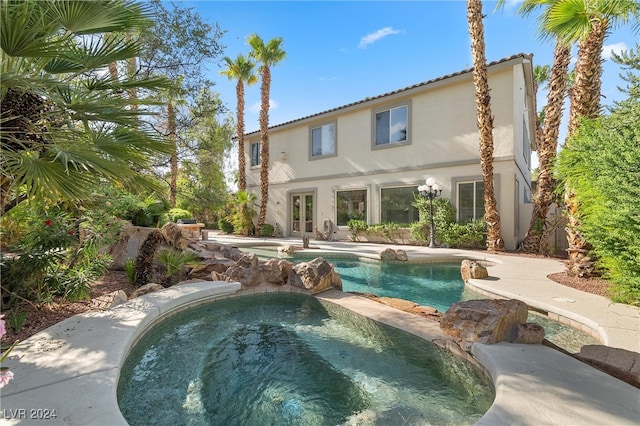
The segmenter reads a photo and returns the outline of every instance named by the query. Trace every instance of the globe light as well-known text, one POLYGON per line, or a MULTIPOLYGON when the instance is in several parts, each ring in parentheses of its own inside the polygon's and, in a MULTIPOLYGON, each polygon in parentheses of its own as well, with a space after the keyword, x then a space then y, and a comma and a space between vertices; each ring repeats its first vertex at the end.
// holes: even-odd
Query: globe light
POLYGON ((435 238, 436 239, 435 233, 435 229, 433 209, 433 199, 441 195, 442 191, 439 185, 436 184, 434 179, 430 177, 431 178, 426 179, 426 185, 421 185, 417 188, 421 196, 429 200, 430 225, 430 241, 429 248, 436 248, 435 238))

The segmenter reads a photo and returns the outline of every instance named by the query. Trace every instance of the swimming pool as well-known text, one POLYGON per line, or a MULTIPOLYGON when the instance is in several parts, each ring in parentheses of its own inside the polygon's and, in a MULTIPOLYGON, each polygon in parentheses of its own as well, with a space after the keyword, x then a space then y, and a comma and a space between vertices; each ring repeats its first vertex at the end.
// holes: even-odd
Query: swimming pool
MULTIPOLYGON (((433 307, 444 313, 452 304, 462 300, 481 299, 486 297, 466 288, 460 274, 460 262, 430 263, 390 263, 344 255, 336 255, 329 253, 297 253, 293 256, 284 256, 289 260, 295 262, 306 261, 321 256, 334 265, 343 282, 343 291, 366 293, 409 300, 421 305, 433 307)), ((598 340, 589 334, 536 313, 530 312, 527 321, 538 323, 544 327, 546 339, 572 353, 577 353, 583 345, 600 344, 598 340)), ((272 247, 246 247, 243 251, 254 253, 262 258, 277 257, 279 253, 272 247)))
POLYGON ((205 304, 179 313, 163 321, 149 331, 131 351, 123 368, 119 383, 118 400, 122 414, 130 425, 149 424, 299 425, 377 424, 473 424, 488 410, 496 394, 488 378, 473 367, 432 343, 358 315, 338 306, 301 294, 277 293, 237 297, 205 304))

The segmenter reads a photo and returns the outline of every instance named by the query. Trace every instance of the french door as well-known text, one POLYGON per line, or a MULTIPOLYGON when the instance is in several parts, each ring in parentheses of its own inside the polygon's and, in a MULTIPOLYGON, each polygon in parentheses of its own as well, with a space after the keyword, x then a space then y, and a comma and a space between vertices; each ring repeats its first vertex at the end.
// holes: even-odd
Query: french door
POLYGON ((297 193, 291 195, 290 206, 291 204, 291 235, 295 237, 309 236, 313 236, 315 222, 313 213, 314 209, 314 200, 313 193, 297 193))

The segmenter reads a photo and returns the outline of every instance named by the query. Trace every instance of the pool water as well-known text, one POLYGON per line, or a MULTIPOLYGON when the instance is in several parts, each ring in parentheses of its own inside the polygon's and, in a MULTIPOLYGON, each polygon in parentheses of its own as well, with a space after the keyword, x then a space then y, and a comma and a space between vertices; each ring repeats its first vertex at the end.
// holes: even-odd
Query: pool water
POLYGON ((329 258, 327 260, 334 265, 343 282, 343 291, 353 292, 372 293, 378 296, 395 297, 413 301, 419 304, 431 306, 443 312, 447 310, 451 304, 460 301, 465 287, 460 275, 460 263, 437 263, 405 264, 361 261, 336 258, 329 258))
MULTIPOLYGON (((355 257, 335 256, 322 254, 324 258, 334 265, 343 282, 343 291, 370 293, 382 296, 399 298, 412 301, 421 305, 433 307, 444 313, 453 303, 463 300, 481 299, 486 297, 466 289, 460 273, 460 262, 450 263, 388 263, 371 260, 361 260, 355 257)), ((538 314, 530 313, 527 321, 537 323, 544 327, 546 339, 572 353, 578 353, 583 345, 600 344, 598 340, 585 332, 538 314)), ((279 255, 273 248, 263 247, 241 249, 247 252, 252 252, 263 257, 275 257, 279 255)), ((297 253, 287 259, 297 262, 310 260, 318 256, 317 254, 297 253)))
POLYGON ((153 327, 132 350, 122 370, 118 392, 120 409, 130 425, 316 425, 473 424, 488 410, 495 396, 491 382, 470 365, 429 342, 306 295, 283 293, 273 293, 227 299, 192 308, 177 314, 153 327))

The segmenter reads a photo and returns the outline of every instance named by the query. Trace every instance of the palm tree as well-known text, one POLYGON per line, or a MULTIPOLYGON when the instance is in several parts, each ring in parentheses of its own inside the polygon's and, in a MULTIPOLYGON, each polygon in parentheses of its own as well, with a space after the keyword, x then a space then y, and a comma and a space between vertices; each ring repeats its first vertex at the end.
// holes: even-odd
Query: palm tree
MULTIPOLYGON (((567 89, 568 71, 571 55, 571 43, 556 38, 553 64, 550 70, 538 67, 534 68, 536 90, 534 90, 534 97, 537 92, 537 85, 543 81, 548 81, 547 103, 543 111, 542 118, 536 122, 536 139, 539 162, 539 170, 537 190, 533 197, 534 206, 529 228, 519 249, 526 252, 541 253, 544 249, 543 235, 547 224, 547 216, 549 208, 554 199, 555 180, 553 178, 553 171, 558 143, 560 123, 567 89)), ((525 0, 519 10, 519 15, 528 16, 536 9, 544 8, 539 18, 540 26, 538 32, 545 39, 551 35, 545 30, 545 22, 549 20, 549 15, 556 0, 525 0)), ((503 4, 502 0, 499 5, 503 4)))
POLYGON ((255 64, 240 54, 235 61, 229 57, 222 58, 226 63, 226 68, 219 73, 226 76, 231 80, 237 80, 236 86, 237 104, 236 112, 237 122, 238 160, 238 190, 241 192, 246 190, 246 166, 244 140, 244 110, 245 106, 244 91, 244 82, 249 86, 257 82, 257 77, 254 73, 255 64))
POLYGON ((539 172, 536 192, 533 198, 534 205, 529 228, 520 246, 521 251, 539 253, 543 251, 545 245, 543 239, 544 232, 547 225, 547 216, 550 206, 554 199, 555 180, 553 174, 559 136, 559 130, 567 85, 567 74, 571 56, 570 47, 558 40, 554 52, 554 60, 548 86, 547 103, 544 109, 543 123, 540 129, 536 129, 537 148, 539 163, 539 172))
MULTIPOLYGON (((0 11, 1 99, 0 133, 2 177, 0 183, 2 191, 0 211, 6 211, 23 199, 33 196, 57 200, 82 200, 97 182, 107 180, 126 187, 135 187, 144 182, 143 173, 148 167, 152 158, 167 151, 166 144, 153 138, 146 130, 138 128, 137 117, 146 111, 134 111, 129 108, 131 100, 118 95, 133 87, 154 91, 169 84, 165 79, 145 79, 113 78, 107 70, 110 63, 135 57, 141 49, 139 43, 126 39, 125 33, 147 25, 151 17, 144 4, 118 0, 96 2, 21 1, 3 0, 0 11)), ((154 103, 147 99, 137 99, 138 106, 154 103)))
MULTIPOLYGON (((555 0, 544 24, 545 30, 568 43, 579 42, 578 56, 575 68, 575 80, 571 90, 568 132, 566 143, 570 143, 571 136, 577 132, 580 118, 596 118, 600 113, 600 107, 602 64, 602 48, 609 30, 618 25, 626 23, 640 14, 640 6, 637 0, 555 0)), ((565 202, 568 216, 567 237, 569 243, 568 254, 567 273, 572 276, 587 277, 594 273, 594 262, 590 255, 591 247, 580 231, 580 224, 577 218, 579 206, 570 187, 565 189, 565 202)))
POLYGON ((600 115, 601 78, 602 74, 602 50, 605 39, 609 31, 619 25, 627 23, 634 17, 638 17, 640 6, 637 0, 555 0, 547 17, 544 22, 545 30, 568 43, 578 42, 578 54, 575 70, 575 81, 573 87, 569 115, 568 138, 576 131, 580 118, 594 118, 600 115))
POLYGON ((269 108, 271 77, 270 68, 285 58, 286 52, 280 48, 284 40, 280 37, 274 38, 270 40, 265 44, 257 34, 253 34, 248 37, 248 42, 252 49, 250 56, 260 63, 261 83, 261 102, 260 121, 261 143, 261 198, 260 209, 257 226, 258 232, 266 220, 266 218, 269 190, 269 140, 268 129, 269 123, 268 118, 269 108))
POLYGON ((487 249, 492 252, 499 251, 504 251, 504 242, 501 237, 500 220, 495 197, 493 178, 493 119, 491 111, 487 66, 485 54, 484 32, 481 0, 467 0, 467 14, 471 39, 471 46, 473 61, 473 76, 476 96, 477 125, 479 132, 479 144, 480 158, 484 187, 485 221, 487 225, 487 249))

